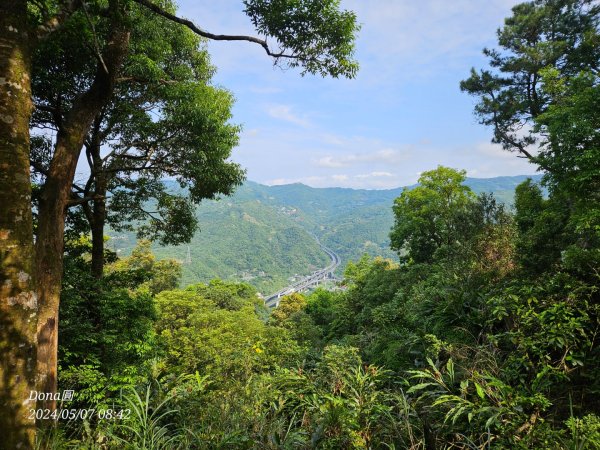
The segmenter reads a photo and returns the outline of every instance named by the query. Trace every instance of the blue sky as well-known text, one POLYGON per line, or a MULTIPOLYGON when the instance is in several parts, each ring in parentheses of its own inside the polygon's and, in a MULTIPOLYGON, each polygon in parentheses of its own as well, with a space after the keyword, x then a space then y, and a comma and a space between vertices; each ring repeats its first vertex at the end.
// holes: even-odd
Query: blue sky
MULTIPOLYGON (((414 183, 422 171, 434 168, 440 164, 463 169, 472 177, 487 177, 535 173, 536 167, 490 143, 491 130, 479 125, 472 112, 475 100, 459 91, 459 82, 468 76, 471 67, 484 67, 486 62, 480 51, 486 46, 495 47, 496 31, 517 1, 511 0, 342 0, 342 8, 355 10, 362 26, 357 43, 357 58, 362 68, 355 80, 325 79, 314 76, 301 77, 298 70, 282 70, 276 67, 260 47, 249 43, 209 42, 209 51, 218 71, 215 77, 216 83, 230 90, 236 98, 233 121, 243 125, 240 145, 234 150, 233 159, 247 169, 248 179, 267 184, 281 184, 300 182, 316 187, 336 186, 373 189, 391 188, 414 183)), ((226 34, 255 34, 239 0, 222 0, 215 2, 180 1, 180 13, 208 31, 226 34)))

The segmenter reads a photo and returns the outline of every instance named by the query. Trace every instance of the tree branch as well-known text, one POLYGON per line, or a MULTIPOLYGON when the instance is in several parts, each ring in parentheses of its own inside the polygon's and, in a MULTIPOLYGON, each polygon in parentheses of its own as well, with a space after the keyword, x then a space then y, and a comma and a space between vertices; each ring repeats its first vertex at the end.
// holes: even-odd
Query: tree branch
POLYGON ((86 142, 85 147, 85 152, 88 165, 90 169, 90 171, 93 171, 94 169, 94 165, 92 159, 90 148, 90 144, 89 146, 86 142))
POLYGON ((122 172, 127 173, 148 171, 159 170, 169 175, 176 175, 177 171, 174 169, 169 167, 157 165, 153 165, 135 166, 124 167, 120 167, 109 169, 104 170, 105 173, 118 173, 122 172))
POLYGON ((82 3, 82 8, 89 24, 91 28, 94 41, 94 49, 93 49, 95 53, 97 58, 102 66, 107 75, 109 71, 103 58, 100 48, 95 27, 90 17, 85 3, 82 3))
POLYGON ((267 55, 277 58, 283 57, 284 58, 300 59, 299 55, 294 55, 286 54, 283 52, 276 53, 272 52, 265 40, 256 37, 243 35, 218 35, 202 30, 189 20, 178 17, 164 10, 155 4, 148 0, 133 0, 137 3, 149 9, 155 13, 169 20, 185 26, 195 33, 210 40, 223 41, 245 41, 255 43, 263 47, 267 55))
POLYGON ((43 40, 53 32, 59 29, 69 18, 76 10, 80 8, 82 4, 81 0, 64 0, 58 12, 36 28, 35 33, 35 38, 39 40, 43 40))
POLYGON ((119 83, 131 82, 143 84, 148 84, 153 82, 157 82, 162 85, 170 85, 178 83, 178 80, 164 79, 155 80, 145 79, 140 77, 130 76, 123 77, 117 78, 116 82, 119 83))
POLYGON ((70 199, 68 203, 68 207, 70 207, 90 202, 90 201, 97 200, 105 198, 105 196, 97 195, 85 197, 74 196, 76 195, 74 194, 73 198, 70 199))
POLYGON ((59 107, 53 107, 53 106, 36 103, 34 106, 37 110, 46 112, 50 113, 55 123, 57 129, 62 127, 62 112, 59 107))
POLYGON ((45 176, 47 176, 48 172, 47 168, 43 167, 40 163, 36 161, 30 160, 30 164, 33 169, 39 173, 45 176))
MULTIPOLYGON (((492 113, 492 119, 495 133, 501 137, 500 144, 503 141, 509 144, 522 155, 517 157, 519 157, 527 159, 531 162, 539 165, 543 169, 549 172, 551 171, 544 165, 527 150, 525 145, 519 142, 514 139, 507 133, 503 129, 500 124, 500 119, 498 118, 498 114, 495 109, 492 113)), ((488 91, 488 95, 489 95, 493 102, 497 102, 496 97, 492 91, 488 91)))
POLYGON ((148 211, 144 209, 140 206, 136 206, 136 209, 152 219, 160 223, 164 223, 162 219, 161 218, 154 215, 160 213, 157 211, 148 211))

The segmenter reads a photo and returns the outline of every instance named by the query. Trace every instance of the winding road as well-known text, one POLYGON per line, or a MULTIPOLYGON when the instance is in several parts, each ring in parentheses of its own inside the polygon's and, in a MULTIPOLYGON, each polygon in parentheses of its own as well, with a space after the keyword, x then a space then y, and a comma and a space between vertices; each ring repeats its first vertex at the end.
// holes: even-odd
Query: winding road
POLYGON ((301 292, 306 290, 324 280, 338 280, 334 274, 335 271, 341 262, 340 257, 334 252, 322 244, 316 235, 309 233, 317 242, 323 251, 327 253, 331 260, 331 263, 325 268, 317 270, 310 275, 265 298, 265 304, 270 308, 274 308, 278 306, 281 297, 297 292, 301 292))

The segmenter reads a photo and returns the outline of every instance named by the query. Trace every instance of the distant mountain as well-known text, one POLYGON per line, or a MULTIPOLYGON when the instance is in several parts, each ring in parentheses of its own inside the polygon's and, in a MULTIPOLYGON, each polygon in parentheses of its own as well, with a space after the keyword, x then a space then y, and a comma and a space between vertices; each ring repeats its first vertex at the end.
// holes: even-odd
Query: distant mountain
MULTIPOLYGON (((266 186, 248 180, 233 196, 214 201, 206 201, 197 208, 200 230, 188 245, 163 247, 155 246, 154 251, 159 258, 175 258, 183 263, 183 285, 216 278, 245 280, 266 294, 285 286, 295 277, 305 275, 328 263, 328 259, 310 233, 317 235, 322 243, 334 250, 342 258, 341 271, 349 260, 355 260, 365 253, 394 258, 395 254, 389 250, 389 231, 393 224, 392 202, 402 193, 402 188, 386 190, 360 190, 344 188, 313 188, 299 183, 279 186, 266 186)), ((527 178, 539 181, 541 176, 527 176, 498 177, 488 179, 468 178, 466 182, 476 193, 491 192, 500 200, 511 206, 515 187, 527 178)), ((130 252, 136 242, 132 234, 115 234, 108 245, 124 254, 130 252)))

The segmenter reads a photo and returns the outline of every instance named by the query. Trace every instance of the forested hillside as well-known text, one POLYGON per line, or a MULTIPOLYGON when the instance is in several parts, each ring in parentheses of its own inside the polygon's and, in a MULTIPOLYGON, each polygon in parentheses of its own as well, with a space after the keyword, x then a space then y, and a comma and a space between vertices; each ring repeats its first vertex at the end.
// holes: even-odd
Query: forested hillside
POLYGON ((93 405, 116 421, 100 421, 90 436, 78 430, 76 422, 43 438, 50 447, 73 445, 93 439, 112 449, 126 441, 136 448, 148 448, 145 441, 152 440, 164 448, 404 448, 411 449, 490 448, 597 449, 600 445, 598 346, 594 339, 599 326, 598 271, 599 234, 588 229, 584 218, 595 221, 598 206, 573 192, 574 209, 564 199, 566 187, 549 175, 543 181, 552 188, 546 200, 539 185, 528 179, 516 186, 514 212, 487 193, 477 195, 465 183, 464 171, 441 167, 422 174, 419 186, 403 192, 394 202, 391 241, 399 262, 366 256, 348 265, 344 273, 345 292, 318 289, 310 295, 294 294, 284 297, 277 308, 270 313, 249 284, 218 281, 176 289, 181 266, 173 261, 157 261, 146 244, 108 265, 103 281, 94 281, 89 273, 88 242, 84 239, 70 248, 62 307, 61 384, 79 393, 75 405, 93 405), (90 327, 98 326, 91 343, 87 339, 90 327), (91 318, 89 304, 96 305, 91 318))
POLYGON ((306 229, 293 218, 294 213, 291 208, 285 209, 265 204, 258 198, 245 200, 241 198, 234 197, 198 207, 197 212, 200 229, 188 244, 175 247, 166 247, 156 246, 154 252, 159 258, 174 258, 180 260, 183 268, 182 285, 208 281, 215 278, 249 282, 265 295, 291 283, 288 278, 298 275, 305 275, 329 263, 329 259, 306 229))
MULTIPOLYGON (((86 1, 36 0, 0 4, 0 450, 185 450, 224 449, 599 450, 600 441, 600 4, 592 0, 533 0, 515 5, 497 34, 497 46, 485 49, 486 67, 467 73, 459 88, 474 99, 474 113, 508 157, 523 158, 539 169, 539 175, 468 180, 466 170, 433 163, 410 188, 390 190, 315 189, 301 184, 268 187, 244 181, 245 171, 230 159, 241 129, 232 122, 233 94, 217 84, 204 39, 243 42, 265 52, 275 63, 305 74, 353 78, 359 68, 354 56, 359 21, 336 0, 245 0, 241 3, 258 36, 212 34, 180 16, 171 1, 131 0, 86 1), (329 263, 314 236, 344 257, 341 288, 285 293, 271 310, 258 292, 284 286, 290 277, 329 263)), ((284 107, 278 115, 311 133, 310 123, 284 107)))
MULTIPOLYGON (((207 201, 198 206, 195 213, 200 227, 188 244, 174 246, 154 245, 153 252, 160 258, 171 258, 182 262, 182 286, 198 282, 207 282, 214 278, 248 282, 265 295, 289 284, 289 278, 298 275, 307 275, 317 268, 327 266, 328 259, 309 232, 318 236, 324 244, 336 252, 343 259, 339 274, 347 262, 358 259, 364 254, 394 258, 395 254, 389 247, 389 233, 394 220, 391 207, 395 198, 401 194, 402 188, 390 190, 363 190, 336 188, 314 188, 300 184, 276 186, 271 187, 248 181, 238 188, 232 196, 216 201, 207 201)), ((493 193, 495 197, 512 207, 515 187, 527 176, 514 176, 485 179, 469 178, 464 182, 477 193, 493 193)), ((124 256, 129 254, 136 244, 135 233, 109 232, 108 247, 124 256)), ((170 190, 179 190, 177 183, 167 182, 170 190)), ((533 179, 538 180, 542 177, 536 174, 533 179)))

